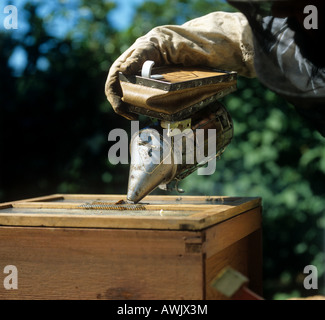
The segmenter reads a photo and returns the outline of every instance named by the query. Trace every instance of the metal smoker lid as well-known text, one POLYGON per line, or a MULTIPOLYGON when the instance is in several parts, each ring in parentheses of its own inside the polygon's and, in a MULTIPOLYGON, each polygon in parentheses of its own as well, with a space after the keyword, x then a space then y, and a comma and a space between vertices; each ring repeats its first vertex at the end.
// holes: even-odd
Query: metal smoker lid
POLYGON ((125 75, 120 72, 119 77, 120 81, 128 82, 152 88, 154 88, 166 91, 175 91, 197 87, 205 85, 217 84, 223 82, 229 82, 237 80, 237 73, 233 71, 229 71, 207 68, 185 67, 165 66, 152 69, 152 76, 161 75, 162 79, 149 78, 138 75, 125 75))

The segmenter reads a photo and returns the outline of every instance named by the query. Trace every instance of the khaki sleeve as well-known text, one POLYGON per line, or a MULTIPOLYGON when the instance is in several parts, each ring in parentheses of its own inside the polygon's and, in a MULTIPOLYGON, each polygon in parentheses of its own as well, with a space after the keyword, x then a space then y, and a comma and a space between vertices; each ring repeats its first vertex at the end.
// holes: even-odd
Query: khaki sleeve
POLYGON ((240 75, 248 77, 255 77, 254 62, 254 54, 253 37, 251 29, 245 16, 239 13, 215 12, 190 21, 180 26, 168 25, 155 28, 144 37, 151 41, 159 49, 162 60, 157 63, 174 64, 181 64, 187 66, 199 65, 218 68, 236 72, 240 75))

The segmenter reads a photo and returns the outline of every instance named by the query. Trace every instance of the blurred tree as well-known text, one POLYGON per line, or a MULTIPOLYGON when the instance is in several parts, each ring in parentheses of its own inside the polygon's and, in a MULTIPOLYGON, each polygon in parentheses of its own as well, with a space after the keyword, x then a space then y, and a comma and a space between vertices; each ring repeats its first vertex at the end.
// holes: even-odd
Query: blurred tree
POLYGON ((114 6, 111 2, 93 1, 90 8, 86 5, 86 1, 62 4, 56 3, 56 11, 51 11, 46 15, 40 16, 41 3, 31 2, 26 3, 24 10, 27 19, 28 29, 13 37, 13 33, 4 33, 0 36, 1 42, 1 72, 4 74, 1 79, 2 115, 1 150, 5 150, 1 155, 1 181, 2 187, 0 196, 3 201, 56 192, 89 192, 89 188, 97 193, 123 191, 124 183, 127 179, 127 173, 122 170, 120 175, 113 174, 116 169, 107 162, 107 135, 111 126, 124 127, 128 122, 119 116, 111 120, 112 112, 104 94, 104 85, 109 67, 119 52, 120 42, 117 34, 109 24, 106 16, 114 6), (13 77, 14 70, 9 69, 8 59, 17 47, 22 48, 27 57, 27 63, 20 77, 13 77), (71 9, 75 14, 74 27, 61 38, 55 36, 55 27, 58 23, 65 24, 64 17, 69 15, 71 9), (108 184, 112 180, 116 180, 116 186, 108 184))
POLYGON ((15 92, 16 80, 12 75, 12 71, 8 65, 8 61, 12 52, 17 44, 16 41, 7 35, 3 35, 0 39, 0 77, 1 81, 0 92, 0 154, 0 201, 4 199, 5 186, 4 181, 5 164, 4 160, 5 144, 5 135, 7 135, 8 128, 8 124, 6 122, 6 114, 10 111, 12 107, 15 103, 15 92))
MULTIPOLYGON (((129 122, 112 111, 104 95, 104 86, 108 70, 113 61, 139 37, 157 25, 181 23, 193 18, 218 10, 233 10, 224 1, 206 0, 168 0, 146 1, 138 8, 131 27, 117 32, 106 17, 114 7, 113 1, 94 0, 90 2, 85 0, 43 2, 27 0, 25 8, 19 8, 20 17, 26 15, 28 28, 15 32, 0 32, 0 151, 0 201, 8 201, 54 193, 125 193, 127 187, 128 165, 113 166, 106 160, 110 145, 107 141, 107 134, 116 127, 129 129, 129 122), (17 48, 25 52, 27 64, 19 76, 9 65, 10 58, 17 48)), ((320 276, 319 291, 311 294, 324 293, 324 269, 325 187, 324 183, 325 163, 324 139, 305 124, 290 105, 262 86, 258 81, 240 78, 237 92, 223 99, 234 120, 235 136, 233 141, 217 164, 217 172, 211 176, 199 176, 194 174, 185 179, 181 187, 189 194, 243 196, 259 196, 263 197, 264 217, 264 257, 265 297, 270 298, 282 298, 292 295, 311 295, 303 287, 303 268, 310 264, 317 266, 320 276)))

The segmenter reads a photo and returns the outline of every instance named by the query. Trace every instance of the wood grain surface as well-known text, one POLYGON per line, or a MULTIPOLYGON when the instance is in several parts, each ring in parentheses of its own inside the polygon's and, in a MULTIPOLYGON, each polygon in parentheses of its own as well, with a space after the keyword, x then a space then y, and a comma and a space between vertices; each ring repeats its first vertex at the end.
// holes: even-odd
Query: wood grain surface
POLYGON ((172 230, 201 230, 210 226, 216 224, 261 205, 261 198, 199 197, 186 196, 182 197, 172 196, 167 197, 161 196, 147 196, 141 206, 145 210, 129 210, 130 204, 121 205, 115 210, 87 210, 82 207, 86 204, 99 201, 108 206, 113 206, 120 200, 126 200, 125 195, 54 195, 50 196, 17 201, 0 204, 0 225, 9 226, 36 226, 59 227, 81 227, 104 228, 130 228, 172 230))
POLYGON ((148 196, 141 205, 141 210, 129 210, 124 195, 63 195, 59 194, 22 200, 0 204, 0 270, 9 265, 17 266, 18 273, 18 290, 7 290, 0 284, 0 299, 33 299, 42 300, 62 299, 66 300, 77 299, 93 300, 97 299, 166 300, 186 300, 227 299, 210 286, 211 282, 225 266, 230 266, 250 278, 250 287, 258 294, 262 295, 262 211, 261 198, 222 197, 206 197, 148 196), (95 202, 107 203, 109 207, 117 204, 124 206, 118 210, 87 210, 80 206, 95 202))

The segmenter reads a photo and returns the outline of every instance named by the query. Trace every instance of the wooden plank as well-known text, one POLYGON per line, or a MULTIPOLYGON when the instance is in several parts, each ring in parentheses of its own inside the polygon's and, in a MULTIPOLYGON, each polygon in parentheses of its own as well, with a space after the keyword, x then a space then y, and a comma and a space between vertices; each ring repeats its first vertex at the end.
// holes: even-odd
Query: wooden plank
POLYGON ((18 290, 6 290, 0 285, 0 299, 139 299, 143 300, 156 299, 203 299, 203 286, 202 242, 201 233, 193 232, 175 232, 140 230, 71 229, 41 228, 22 228, 0 227, 0 266, 15 265, 18 270, 18 290))
POLYGON ((262 295, 262 239, 261 235, 262 225, 262 220, 261 207, 259 207, 243 213, 210 228, 205 231, 206 273, 206 300, 223 300, 228 299, 211 287, 211 283, 224 267, 229 266, 248 277, 250 281, 249 285, 252 290, 258 294, 262 295))
POLYGON ((138 217, 130 216, 126 217, 122 216, 109 216, 111 217, 95 215, 97 216, 75 215, 67 214, 63 215, 51 214, 32 214, 17 213, 13 214, 0 214, 0 225, 5 226, 12 226, 57 227, 82 228, 102 228, 125 229, 140 229, 173 230, 196 230, 200 229, 197 223, 190 223, 186 218, 182 219, 178 217, 172 217, 165 219, 162 217, 142 216, 138 217))
POLYGON ((220 293, 211 286, 212 281, 219 275, 223 268, 229 266, 233 268, 239 272, 247 276, 249 267, 247 257, 248 245, 247 238, 244 238, 239 241, 232 244, 215 254, 207 258, 206 265, 206 300, 230 300, 220 293))
POLYGON ((62 194, 63 198, 68 200, 71 199, 75 200, 75 199, 83 201, 88 200, 110 200, 114 201, 122 200, 120 199, 126 200, 126 195, 116 194, 62 194))
MULTIPOLYGON (((8 214, 0 213, 0 225, 7 226, 32 226, 59 227, 82 228, 107 228, 130 229, 184 230, 202 230, 210 226, 202 219, 197 220, 193 219, 189 220, 186 216, 182 217, 176 216, 165 217, 147 216, 108 216, 92 215, 52 214, 26 214, 22 213, 8 214)), ((219 223, 223 221, 221 219, 219 223)))
POLYGON ((24 203, 28 202, 47 201, 55 201, 64 199, 64 197, 63 195, 55 194, 54 195, 50 195, 46 196, 37 197, 26 199, 17 200, 8 202, 0 203, 0 210, 6 208, 10 207, 14 204, 12 203, 20 203, 20 202, 24 203))
MULTIPOLYGON (((157 201, 162 202, 167 202, 171 201, 177 204, 181 203, 185 201, 189 204, 195 204, 195 202, 205 202, 206 205, 209 205, 213 203, 217 205, 223 204, 225 202, 232 202, 232 205, 236 205, 241 203, 242 201, 247 202, 256 198, 231 197, 219 196, 178 196, 158 195, 156 196, 148 196, 141 202, 144 204, 157 201)), ((100 200, 105 201, 113 201, 126 200, 126 195, 114 194, 109 195, 103 194, 102 195, 96 194, 54 194, 52 195, 25 199, 3 203, 4 204, 10 204, 18 202, 54 202, 59 200, 63 200, 67 201, 72 200, 80 200, 80 202, 100 200)))
MULTIPOLYGON (((54 203, 40 202, 19 202, 15 203, 12 203, 12 206, 16 208, 25 208, 44 209, 46 208, 51 209, 80 209, 84 203, 60 203, 52 202, 54 203)), ((158 205, 146 204, 141 206, 150 211, 158 211, 163 210, 168 211, 172 211, 176 210, 181 211, 194 211, 192 210, 201 211, 204 207, 204 210, 213 209, 217 209, 217 205, 207 205, 205 206, 192 204, 184 204, 172 205, 160 204, 158 205)), ((108 203, 106 204, 114 206, 114 203, 108 203)), ((127 204, 125 207, 127 212, 127 204)))
POLYGON ((60 194, 52 194, 54 195, 50 195, 44 196, 36 197, 25 199, 17 200, 9 202, 3 203, 1 204, 9 204, 23 202, 29 202, 46 201, 56 201, 62 199, 64 199, 64 196, 60 194))
MULTIPOLYGON (((45 199, 50 200, 44 202, 41 198, 37 198, 37 201, 19 201, 8 204, 4 204, 0 209, 0 225, 9 226, 36 226, 59 227, 65 227, 108 228, 162 229, 171 230, 201 230, 213 225, 218 224, 251 209, 258 207, 261 202, 259 198, 232 198, 232 205, 218 204, 212 204, 204 202, 205 197, 183 197, 190 203, 184 203, 168 204, 166 197, 159 197, 160 203, 141 205, 146 210, 108 210, 104 209, 94 210, 88 210, 80 207, 88 202, 90 195, 80 195, 81 202, 69 202, 55 201, 58 199, 66 199, 70 196, 52 195, 45 199), (49 212, 43 213, 38 211, 43 210, 49 212), (12 207, 14 210, 4 210, 12 207), (34 209, 36 212, 29 212, 34 209), (202 201, 207 204, 202 205, 202 201), (173 212, 170 216, 168 212, 173 212)), ((104 199, 114 199, 113 204, 117 201, 116 195, 111 195, 104 199)), ((102 200, 101 195, 93 195, 92 200, 102 200)), ((150 201, 157 200, 157 197, 148 197, 150 201)), ((178 199, 174 197, 168 197, 168 199, 178 199)))
POLYGON ((216 209, 220 217, 223 217, 222 216, 226 219, 233 216, 233 213, 241 213, 257 207, 261 206, 261 199, 259 198, 243 198, 239 201, 237 201, 231 205, 228 205, 220 204, 211 208, 207 208, 207 210, 202 210, 198 213, 192 216, 192 218, 203 218, 208 219, 212 217, 216 212, 216 209))
POLYGON ((207 258, 223 250, 233 243, 234 243, 246 237, 252 233, 262 228, 262 221, 261 208, 259 207, 254 209, 247 212, 241 214, 223 223, 218 224, 210 228, 205 231, 206 243, 206 250, 207 258))
POLYGON ((252 291, 261 296, 263 296, 262 260, 262 246, 261 231, 260 229, 232 244, 208 258, 206 262, 206 300, 227 300, 228 298, 215 290, 211 285, 212 281, 219 275, 222 269, 229 266, 246 276, 249 279, 248 286, 252 291))
MULTIPOLYGON (((227 200, 236 201, 239 199, 250 199, 248 198, 238 197, 216 196, 195 196, 185 195, 187 196, 181 195, 177 196, 169 195, 150 195, 146 197, 141 201, 145 203, 148 201, 175 201, 181 199, 185 199, 195 201, 200 201, 208 199, 218 199, 226 201, 227 200)), ((52 195, 56 197, 61 197, 68 200, 70 199, 83 201, 88 200, 109 200, 116 201, 121 200, 126 200, 126 195, 120 194, 62 194, 58 195, 52 195)))

